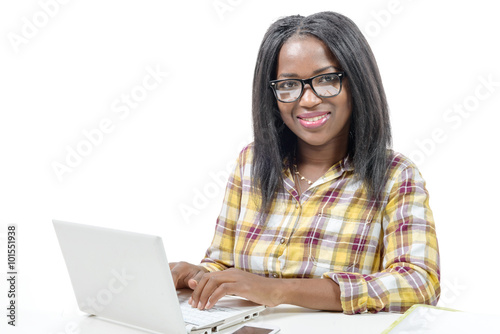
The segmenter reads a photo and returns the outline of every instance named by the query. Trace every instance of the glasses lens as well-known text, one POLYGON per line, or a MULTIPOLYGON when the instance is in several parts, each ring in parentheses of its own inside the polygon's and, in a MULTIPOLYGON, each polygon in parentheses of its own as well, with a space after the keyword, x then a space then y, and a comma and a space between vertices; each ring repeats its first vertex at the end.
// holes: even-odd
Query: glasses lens
POLYGON ((302 83, 298 80, 286 80, 277 83, 275 87, 276 95, 277 93, 277 98, 281 101, 287 102, 296 100, 300 95, 302 88, 302 83))
POLYGON ((326 74, 317 77, 313 79, 312 84, 317 94, 323 97, 331 97, 339 94, 341 85, 340 77, 336 74, 326 74))

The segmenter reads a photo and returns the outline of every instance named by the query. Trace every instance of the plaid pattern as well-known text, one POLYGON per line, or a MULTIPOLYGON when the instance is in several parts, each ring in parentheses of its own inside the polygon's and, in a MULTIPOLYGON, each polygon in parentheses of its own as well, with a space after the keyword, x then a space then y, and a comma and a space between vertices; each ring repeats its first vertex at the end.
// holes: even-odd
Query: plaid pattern
POLYGON ((285 191, 279 192, 274 200, 269 216, 259 215, 257 205, 259 201, 258 195, 252 194, 250 175, 253 149, 251 144, 242 150, 233 173, 229 179, 221 212, 217 221, 214 238, 202 263, 210 272, 233 267, 268 277, 283 278, 330 278, 340 285, 342 306, 345 314, 382 311, 403 312, 416 303, 437 304, 440 291, 439 253, 433 218, 424 181, 413 163, 400 154, 391 152, 392 161, 385 193, 380 202, 367 200, 366 191, 361 182, 355 178, 352 167, 346 158, 334 165, 299 198, 290 171, 285 171, 285 191))

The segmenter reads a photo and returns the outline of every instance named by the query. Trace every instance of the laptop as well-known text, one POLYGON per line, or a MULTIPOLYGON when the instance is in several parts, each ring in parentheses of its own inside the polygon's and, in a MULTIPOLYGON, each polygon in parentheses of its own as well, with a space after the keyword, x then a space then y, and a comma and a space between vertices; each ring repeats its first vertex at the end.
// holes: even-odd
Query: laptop
POLYGON ((173 281, 161 237, 99 227, 53 220, 55 230, 63 255, 80 311, 116 322, 158 333, 172 334, 201 333, 209 334, 257 317, 265 307, 241 298, 228 296, 224 297, 211 310, 199 310, 193 308, 187 303, 192 290, 176 290, 173 281))

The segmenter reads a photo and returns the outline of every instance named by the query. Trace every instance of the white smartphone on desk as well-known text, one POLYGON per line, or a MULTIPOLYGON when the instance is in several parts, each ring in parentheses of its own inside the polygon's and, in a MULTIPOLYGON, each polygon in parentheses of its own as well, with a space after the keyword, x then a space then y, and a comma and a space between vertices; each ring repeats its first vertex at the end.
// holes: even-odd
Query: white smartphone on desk
POLYGON ((279 332, 280 328, 273 326, 269 326, 267 325, 263 326, 247 325, 243 325, 237 329, 231 334, 274 334, 279 332))

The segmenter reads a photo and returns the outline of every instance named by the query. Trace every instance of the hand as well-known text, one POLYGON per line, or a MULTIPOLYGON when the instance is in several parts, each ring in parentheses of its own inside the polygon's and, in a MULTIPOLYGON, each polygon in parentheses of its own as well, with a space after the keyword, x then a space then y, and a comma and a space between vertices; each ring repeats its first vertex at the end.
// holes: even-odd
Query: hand
POLYGON ((189 288, 193 290, 196 288, 197 284, 201 279, 204 274, 208 272, 208 270, 201 266, 194 265, 186 262, 172 262, 174 263, 169 263, 169 265, 173 279, 174 284, 176 289, 189 288))
POLYGON ((283 280, 267 278, 253 274, 237 269, 232 268, 227 270, 209 273, 204 274, 197 284, 189 301, 190 305, 201 310, 204 309, 210 309, 218 300, 226 295, 235 295, 243 297, 256 303, 268 306, 276 306, 280 304, 279 297, 279 287, 283 280))

